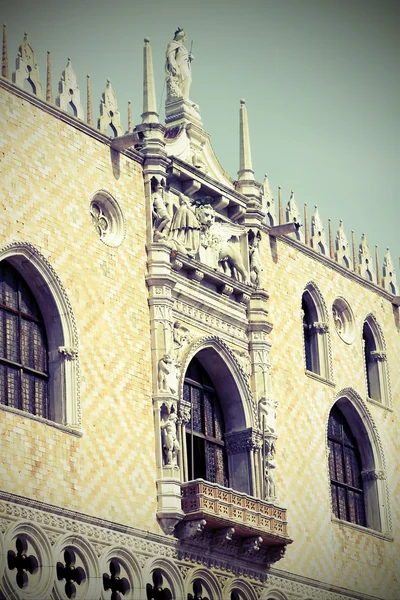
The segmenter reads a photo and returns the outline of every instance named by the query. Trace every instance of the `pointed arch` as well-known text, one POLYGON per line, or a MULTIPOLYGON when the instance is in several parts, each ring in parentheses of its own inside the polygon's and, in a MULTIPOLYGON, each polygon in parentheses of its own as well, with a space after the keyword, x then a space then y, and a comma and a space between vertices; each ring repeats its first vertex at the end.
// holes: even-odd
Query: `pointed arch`
POLYGON ((332 371, 331 348, 329 330, 329 321, 327 308, 323 297, 316 283, 309 281, 305 287, 302 296, 302 302, 301 306, 303 326, 304 356, 306 371, 313 373, 326 380, 332 381, 332 371))
POLYGON ((217 336, 206 336, 198 339, 188 346, 182 365, 179 388, 182 399, 184 377, 190 361, 196 356, 210 376, 214 383, 218 394, 222 400, 231 394, 234 415, 227 405, 222 407, 226 410, 227 427, 230 431, 229 424, 232 423, 232 428, 244 427, 258 427, 257 409, 248 380, 234 353, 224 341, 217 336))
POLYGON ((179 408, 181 415, 185 415, 180 436, 183 446, 181 454, 185 481, 200 477, 226 487, 231 487, 239 491, 253 495, 259 487, 255 474, 256 454, 260 440, 256 407, 248 381, 232 350, 218 336, 207 336, 194 341, 188 348, 182 365, 179 408))
POLYGON ((383 406, 391 408, 391 396, 390 383, 385 341, 382 330, 374 314, 370 312, 364 319, 362 331, 362 336, 366 389, 368 399, 377 402, 383 406))
POLYGON ((14 242, 0 249, 0 262, 5 260, 14 267, 25 281, 33 294, 42 314, 47 335, 48 347, 49 390, 50 410, 49 420, 73 428, 81 428, 81 415, 79 397, 79 371, 77 326, 72 307, 65 289, 60 279, 51 265, 39 250, 27 242, 14 242))
POLYGON ((326 424, 326 440, 328 436, 329 420, 333 408, 338 408, 342 414, 351 431, 351 435, 354 437, 359 454, 366 520, 366 527, 387 535, 391 535, 392 527, 387 482, 386 465, 382 443, 377 428, 369 411, 361 397, 353 388, 345 388, 337 393, 330 408, 326 424))

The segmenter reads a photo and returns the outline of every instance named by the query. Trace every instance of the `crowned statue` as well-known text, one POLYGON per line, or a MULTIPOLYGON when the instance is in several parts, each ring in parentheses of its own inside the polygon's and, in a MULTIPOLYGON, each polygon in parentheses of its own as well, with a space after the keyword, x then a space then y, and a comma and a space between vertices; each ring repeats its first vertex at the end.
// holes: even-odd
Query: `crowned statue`
POLYGON ((167 98, 167 102, 182 97, 187 100, 189 99, 189 92, 192 79, 191 74, 191 62, 193 58, 192 54, 187 49, 184 44, 186 38, 186 34, 179 26, 174 35, 174 39, 168 43, 166 54, 166 66, 167 98))

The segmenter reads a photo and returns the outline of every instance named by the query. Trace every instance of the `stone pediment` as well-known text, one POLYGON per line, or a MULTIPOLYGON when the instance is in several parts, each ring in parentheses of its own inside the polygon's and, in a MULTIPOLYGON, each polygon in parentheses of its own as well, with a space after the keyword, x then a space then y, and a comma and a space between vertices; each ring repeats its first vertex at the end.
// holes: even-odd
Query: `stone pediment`
POLYGON ((197 169, 210 178, 219 182, 231 191, 235 191, 235 182, 222 167, 215 154, 210 141, 210 136, 199 127, 192 123, 183 123, 166 128, 165 139, 165 150, 168 156, 173 156, 183 161, 197 169))

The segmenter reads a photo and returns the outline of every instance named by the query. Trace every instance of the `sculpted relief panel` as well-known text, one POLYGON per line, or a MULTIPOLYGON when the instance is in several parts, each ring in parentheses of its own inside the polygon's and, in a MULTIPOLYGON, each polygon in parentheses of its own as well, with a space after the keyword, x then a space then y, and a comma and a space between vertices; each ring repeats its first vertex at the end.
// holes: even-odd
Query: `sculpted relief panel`
MULTIPOLYGON (((161 185, 157 183, 152 194, 153 229, 154 228, 153 240, 163 242, 171 248, 199 261, 208 266, 246 284, 250 283, 249 273, 243 259, 241 247, 241 239, 246 233, 245 228, 238 225, 220 220, 212 204, 213 200, 210 196, 193 200, 181 192, 177 197, 173 194, 166 192, 161 185)), ((254 264, 254 273, 258 269, 254 264)), ((257 281, 257 274, 253 278, 257 281)))

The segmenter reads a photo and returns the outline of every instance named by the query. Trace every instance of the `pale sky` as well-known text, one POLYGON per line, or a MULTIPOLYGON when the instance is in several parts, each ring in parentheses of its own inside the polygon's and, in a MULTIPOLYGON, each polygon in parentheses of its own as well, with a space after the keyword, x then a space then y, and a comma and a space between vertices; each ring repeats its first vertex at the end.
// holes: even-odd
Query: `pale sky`
POLYGON ((10 73, 15 69, 15 58, 25 30, 35 52, 43 86, 45 82, 47 49, 51 52, 54 99, 61 74, 70 55, 86 109, 86 73, 91 75, 94 119, 99 116, 98 105, 108 77, 117 96, 123 127, 127 129, 127 102, 132 101, 134 124, 140 122, 142 99, 143 38, 150 37, 156 81, 157 104, 163 103, 165 49, 178 25, 187 31, 187 46, 193 39, 193 51, 191 99, 199 105, 204 127, 211 136, 211 142, 223 168, 235 179, 239 165, 239 100, 245 98, 248 111, 253 165, 256 179, 261 182, 267 172, 276 199, 279 184, 285 205, 292 189, 301 210, 307 202, 310 220, 314 205, 318 206, 326 231, 331 217, 334 236, 341 218, 350 244, 351 230, 355 231, 357 246, 364 231, 372 253, 377 244, 382 265, 385 249, 389 246, 400 284, 400 206, 395 178, 400 162, 400 5, 398 0, 220 0, 173 1, 157 0, 138 2, 134 0, 22 0, 15 2, 0 0, 0 17, 7 26, 10 73))

